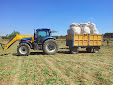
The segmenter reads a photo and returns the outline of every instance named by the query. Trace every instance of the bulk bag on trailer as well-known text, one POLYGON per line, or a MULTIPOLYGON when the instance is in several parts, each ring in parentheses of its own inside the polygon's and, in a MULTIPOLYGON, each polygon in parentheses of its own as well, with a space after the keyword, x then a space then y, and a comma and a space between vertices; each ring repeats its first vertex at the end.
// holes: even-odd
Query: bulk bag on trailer
POLYGON ((81 34, 81 29, 78 25, 77 23, 72 23, 70 26, 70 34, 81 34))

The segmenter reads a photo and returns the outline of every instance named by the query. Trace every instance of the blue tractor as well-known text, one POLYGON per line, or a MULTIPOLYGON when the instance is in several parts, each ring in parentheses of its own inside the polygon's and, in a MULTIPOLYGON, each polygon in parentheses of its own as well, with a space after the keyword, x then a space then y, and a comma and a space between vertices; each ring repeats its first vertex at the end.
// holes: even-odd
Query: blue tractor
MULTIPOLYGON (((22 56, 26 56, 30 54, 30 49, 37 50, 43 50, 44 53, 49 55, 54 54, 58 51, 58 45, 55 38, 51 37, 51 33, 52 33, 51 29, 43 28, 42 29, 38 29, 34 32, 34 36, 28 37, 27 36, 21 39, 20 37, 19 47, 18 45, 17 50, 17 54, 22 56)), ((22 35, 19 35, 16 37, 20 36, 22 35)))

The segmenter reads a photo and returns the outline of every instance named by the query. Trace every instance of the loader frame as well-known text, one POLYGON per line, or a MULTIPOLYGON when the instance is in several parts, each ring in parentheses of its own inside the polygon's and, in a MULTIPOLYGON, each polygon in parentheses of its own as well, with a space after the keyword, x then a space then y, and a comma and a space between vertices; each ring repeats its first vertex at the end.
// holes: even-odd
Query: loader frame
POLYGON ((31 38, 31 43, 35 42, 34 41, 34 36, 32 35, 20 35, 16 34, 4 47, 3 50, 6 50, 7 49, 14 43, 18 40, 22 39, 23 38, 31 37, 32 39, 31 38))

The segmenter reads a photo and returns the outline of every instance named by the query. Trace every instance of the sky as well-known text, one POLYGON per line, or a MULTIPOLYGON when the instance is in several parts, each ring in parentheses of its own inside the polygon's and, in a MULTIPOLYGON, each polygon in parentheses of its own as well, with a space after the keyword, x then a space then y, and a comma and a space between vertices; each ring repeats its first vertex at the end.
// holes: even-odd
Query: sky
POLYGON ((16 31, 20 32, 21 35, 33 35, 34 31, 34 29, 43 28, 49 28, 56 31, 58 32, 53 34, 54 35, 66 35, 67 33, 67 29, 69 29, 70 24, 74 23, 86 23, 88 22, 95 23, 97 28, 98 29, 100 34, 103 34, 107 32, 113 32, 113 0, 0 0, 0 36, 5 36, 3 35, 9 34, 15 30, 16 31))

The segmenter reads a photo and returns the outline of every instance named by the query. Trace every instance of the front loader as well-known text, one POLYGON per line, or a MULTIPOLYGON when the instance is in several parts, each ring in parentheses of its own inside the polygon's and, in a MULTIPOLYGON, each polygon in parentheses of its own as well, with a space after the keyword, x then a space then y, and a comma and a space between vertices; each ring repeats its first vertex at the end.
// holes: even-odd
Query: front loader
POLYGON ((34 36, 32 35, 20 35, 16 34, 14 37, 14 38, 11 39, 3 48, 5 51, 7 49, 14 43, 18 40, 21 40, 19 42, 19 46, 17 46, 17 54, 21 56, 28 56, 30 53, 30 49, 37 50, 44 50, 42 51, 46 54, 55 54, 58 50, 58 45, 55 38, 51 37, 51 33, 52 31, 51 30, 46 28, 41 28, 43 29, 38 29, 34 32, 34 36))

